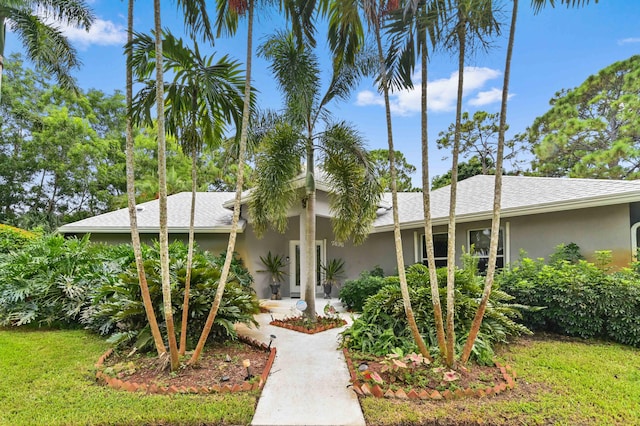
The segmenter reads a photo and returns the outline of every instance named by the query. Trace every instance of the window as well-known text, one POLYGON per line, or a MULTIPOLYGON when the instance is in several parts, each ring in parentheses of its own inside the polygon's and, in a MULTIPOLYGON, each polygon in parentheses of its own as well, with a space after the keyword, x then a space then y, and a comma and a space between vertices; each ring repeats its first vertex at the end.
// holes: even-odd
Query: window
POLYGON ((632 253, 632 257, 635 259, 640 260, 639 252, 640 246, 640 222, 634 224, 631 228, 631 235, 632 247, 631 245, 632 253))
MULTIPOLYGON (((486 271, 488 264, 489 250, 490 246, 491 228, 484 228, 486 229, 474 230, 470 230, 468 235, 469 239, 469 247, 474 246, 474 250, 473 254, 479 258, 478 268, 480 272, 486 271)), ((496 268, 503 268, 505 264, 504 235, 503 231, 501 228, 499 234, 499 239, 496 263, 496 268)))
MULTIPOLYGON (((448 237, 447 233, 438 233, 433 235, 434 254, 436 267, 443 267, 447 266, 447 253, 448 237)), ((426 235, 422 234, 421 241, 422 243, 421 260, 423 264, 427 265, 428 261, 427 257, 426 242, 425 236, 426 235)))

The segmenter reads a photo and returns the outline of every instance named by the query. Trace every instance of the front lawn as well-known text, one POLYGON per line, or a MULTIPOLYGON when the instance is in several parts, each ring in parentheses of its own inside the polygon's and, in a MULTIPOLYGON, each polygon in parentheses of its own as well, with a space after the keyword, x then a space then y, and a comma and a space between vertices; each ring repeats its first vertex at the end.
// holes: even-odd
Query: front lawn
POLYGON ((640 425, 640 351, 634 348, 611 343, 578 340, 554 336, 524 339, 501 352, 501 359, 515 368, 518 374, 517 386, 514 390, 492 398, 474 399, 446 402, 408 402, 364 397, 361 401, 367 425, 405 425, 409 424, 466 425, 508 425, 515 424, 538 425, 556 424, 565 425, 640 425))
POLYGON ((109 424, 126 425, 168 424, 185 425, 216 424, 249 424, 253 416, 257 399, 257 393, 162 396, 135 394, 109 389, 95 383, 93 366, 97 359, 109 346, 100 338, 83 331, 49 331, 18 329, 0 329, 0 424, 13 426, 39 424, 54 425, 105 425, 109 424))

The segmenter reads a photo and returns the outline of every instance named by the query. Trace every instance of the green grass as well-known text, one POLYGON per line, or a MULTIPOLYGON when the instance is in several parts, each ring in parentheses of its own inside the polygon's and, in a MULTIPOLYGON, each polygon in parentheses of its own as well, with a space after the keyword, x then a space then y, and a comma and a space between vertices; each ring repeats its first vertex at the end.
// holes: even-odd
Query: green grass
POLYGON ((513 345, 501 354, 503 361, 510 363, 518 374, 518 383, 515 390, 493 398, 464 400, 447 402, 421 402, 417 404, 384 399, 366 398, 361 402, 368 425, 420 424, 498 424, 545 425, 549 424, 566 425, 640 425, 640 350, 616 344, 549 337, 545 339, 524 340, 519 344, 513 345))
POLYGON ((38 424, 55 425, 139 425, 156 424, 169 425, 234 424, 249 424, 253 416, 257 398, 257 393, 213 395, 182 395, 166 396, 135 394, 109 389, 95 383, 93 367, 97 359, 109 346, 100 339, 83 331, 41 331, 17 329, 0 329, 0 424, 13 426, 38 424))

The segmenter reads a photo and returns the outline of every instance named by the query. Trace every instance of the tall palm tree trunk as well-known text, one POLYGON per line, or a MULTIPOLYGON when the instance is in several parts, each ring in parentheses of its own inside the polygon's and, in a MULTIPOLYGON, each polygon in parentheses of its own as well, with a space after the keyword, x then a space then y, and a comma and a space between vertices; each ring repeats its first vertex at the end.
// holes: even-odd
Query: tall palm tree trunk
POLYGON ((307 304, 304 313, 305 317, 312 322, 316 320, 315 296, 316 288, 316 247, 315 243, 316 233, 316 217, 315 213, 316 195, 314 168, 314 151, 311 130, 309 130, 307 146, 307 163, 305 191, 306 200, 305 217, 305 248, 304 246, 306 269, 305 274, 304 299, 307 304))
POLYGON ((164 88, 162 44, 162 36, 160 0, 154 0, 154 21, 156 57, 156 96, 158 139, 158 167, 159 189, 159 208, 160 236, 159 234, 163 305, 169 345, 171 371, 179 369, 179 358, 173 318, 173 313, 171 299, 171 287, 169 271, 168 232, 167 220, 166 149, 164 106, 164 88))
POLYGON ((447 349, 445 361, 448 367, 453 367, 454 363, 455 339, 454 322, 455 296, 454 292, 455 288, 455 250, 456 214, 455 212, 456 206, 458 171, 458 163, 461 127, 461 119, 464 73, 465 51, 466 43, 465 39, 466 33, 464 26, 464 22, 460 21, 458 32, 459 42, 459 66, 456 111, 454 141, 453 145, 450 194, 450 204, 448 224, 447 276, 447 304, 446 327, 447 349))
POLYGON ((427 83, 428 78, 427 67, 428 58, 427 45, 427 32, 426 28, 419 41, 421 45, 421 76, 422 80, 421 87, 422 91, 421 102, 421 109, 422 165, 423 206, 425 229, 425 239, 429 272, 432 301, 437 339, 440 352, 442 358, 446 359, 447 349, 439 290, 438 280, 436 270, 433 241, 433 234, 431 213, 428 141, 427 83))
MULTIPOLYGON (((138 231, 135 194, 134 151, 133 128, 130 110, 131 109, 133 94, 133 81, 131 61, 131 52, 128 51, 126 61, 126 104, 128 113, 126 119, 126 177, 127 195, 131 234, 132 243, 143 303, 158 355, 160 356, 167 352, 159 328, 150 295, 143 263, 140 238, 138 231)), ((128 5, 128 43, 131 44, 133 33, 134 0, 129 0, 128 5)))
POLYGON ((207 340, 216 317, 222 298, 229 273, 234 252, 241 207, 241 198, 243 186, 245 161, 247 146, 247 136, 249 122, 251 95, 252 42, 253 26, 254 0, 248 0, 247 41, 246 64, 246 76, 244 92, 244 96, 243 113, 239 147, 237 178, 232 221, 226 256, 215 297, 200 337, 192 356, 188 362, 188 364, 192 365, 196 364, 207 340))
POLYGON ((496 171, 494 189, 493 211, 491 233, 490 248, 485 285, 480 303, 475 315, 469 334, 462 352, 461 362, 466 363, 469 358, 480 328, 489 298, 491 294, 495 273, 498 247, 501 209, 502 175, 508 97, 512 56, 516 27, 518 4, 518 0, 513 0, 513 5, 509 37, 506 58, 504 75, 498 138, 498 143, 496 159, 496 171))
POLYGON ((380 23, 377 19, 374 23, 374 29, 378 53, 378 58, 385 105, 390 171, 390 184, 392 191, 393 217, 394 223, 394 236, 397 264, 404 309, 409 327, 421 354, 427 359, 432 359, 428 349, 419 331, 411 304, 404 264, 404 260, 398 210, 397 183, 397 173, 395 165, 395 155, 393 139, 392 124, 389 96, 389 91, 380 32, 380 23))
POLYGON ((1 100, 2 86, 2 81, 4 66, 4 55, 5 47, 6 31, 5 18, 0 15, 0 98, 1 100))
POLYGON ((190 219, 188 243, 188 252, 186 270, 185 284, 182 313, 179 352, 180 355, 184 355, 186 351, 186 342, 189 313, 190 281, 191 281, 193 257, 194 245, 194 234, 195 210, 197 187, 197 148, 194 143, 192 147, 192 162, 191 166, 192 182, 192 192, 190 214, 190 219))

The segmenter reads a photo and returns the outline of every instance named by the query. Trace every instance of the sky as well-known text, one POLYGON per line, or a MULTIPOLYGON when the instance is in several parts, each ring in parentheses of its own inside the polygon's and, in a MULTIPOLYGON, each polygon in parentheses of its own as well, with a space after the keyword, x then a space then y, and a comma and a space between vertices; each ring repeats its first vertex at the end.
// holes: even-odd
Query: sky
MULTIPOLYGON (((589 76, 617 61, 626 59, 640 52, 640 0, 601 0, 581 8, 568 8, 558 5, 535 14, 526 0, 520 2, 512 65, 507 121, 510 127, 507 137, 523 131, 549 109, 549 101, 559 90, 577 87, 589 76)), ((125 87, 125 62, 123 47, 126 37, 127 0, 89 0, 97 18, 89 32, 73 28, 62 28, 77 49, 83 66, 73 74, 83 89, 95 88, 110 94, 125 87)), ((429 105, 430 172, 432 177, 450 171, 450 161, 447 151, 438 150, 435 142, 439 132, 445 131, 454 120, 457 83, 457 57, 447 52, 437 52, 430 58, 428 79, 429 105)), ((463 109, 471 114, 478 110, 499 112, 510 8, 505 8, 502 32, 488 51, 477 52, 466 61, 463 109)), ((363 80, 348 101, 329 104, 334 120, 344 120, 354 125, 365 139, 369 149, 387 148, 386 127, 383 101, 371 80, 363 80)), ((412 176, 415 187, 420 185, 420 73, 414 77, 414 90, 393 93, 391 98, 395 147, 419 170, 412 176)), ((282 109, 282 97, 265 61, 254 56, 253 67, 253 84, 258 90, 258 104, 261 108, 282 109)), ((225 53, 244 64, 246 40, 244 28, 240 28, 235 37, 220 38, 211 46, 200 43, 201 52, 220 58, 225 53)), ((256 15, 254 46, 259 45, 266 35, 285 28, 286 23, 274 9, 262 8, 256 15)), ((162 25, 177 35, 183 35, 182 17, 178 12, 175 0, 162 2, 162 25)), ((153 1, 137 0, 135 14, 135 31, 149 32, 153 25, 153 1)), ((320 58, 325 82, 329 79, 330 64, 322 24, 319 28, 317 53, 320 58)), ((13 34, 8 33, 6 53, 21 52, 20 43, 13 34)))

